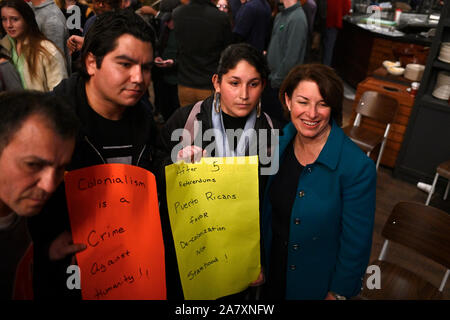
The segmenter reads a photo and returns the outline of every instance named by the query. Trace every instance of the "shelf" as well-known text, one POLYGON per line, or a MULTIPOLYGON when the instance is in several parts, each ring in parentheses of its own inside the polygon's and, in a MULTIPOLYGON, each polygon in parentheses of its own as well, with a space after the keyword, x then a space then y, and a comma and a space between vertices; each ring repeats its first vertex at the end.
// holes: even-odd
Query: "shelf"
POLYGON ((446 63, 437 59, 433 62, 433 67, 446 70, 449 71, 450 71, 450 63, 446 63))
POLYGON ((441 49, 442 43, 450 41, 450 1, 446 1, 441 12, 441 18, 436 28, 436 33, 430 50, 429 55, 421 83, 421 87, 417 96, 410 116, 410 120, 406 129, 394 171, 394 174, 401 178, 423 180, 426 176, 428 180, 435 174, 436 165, 448 159, 450 155, 450 149, 441 147, 445 139, 450 136, 450 105, 448 101, 436 98, 432 95, 438 73, 443 71, 450 72, 450 64, 437 59, 441 49))
POLYGON ((438 99, 434 97, 430 94, 424 94, 416 103, 422 104, 421 108, 425 104, 427 108, 431 108, 444 112, 450 112, 450 106, 447 100, 438 99))

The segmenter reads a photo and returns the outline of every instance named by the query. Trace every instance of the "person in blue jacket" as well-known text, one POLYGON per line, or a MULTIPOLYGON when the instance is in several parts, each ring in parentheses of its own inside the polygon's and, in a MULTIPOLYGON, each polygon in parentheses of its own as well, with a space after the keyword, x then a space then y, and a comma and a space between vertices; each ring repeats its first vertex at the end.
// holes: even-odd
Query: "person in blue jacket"
POLYGON ((266 284, 262 296, 269 299, 343 299, 353 297, 359 293, 370 255, 375 208, 376 184, 376 171, 374 163, 344 133, 336 123, 342 112, 343 90, 342 81, 330 67, 318 64, 309 64, 293 67, 281 86, 279 96, 285 108, 289 111, 291 122, 287 124, 279 143, 280 169, 268 182, 263 208, 262 227, 264 244, 266 284))

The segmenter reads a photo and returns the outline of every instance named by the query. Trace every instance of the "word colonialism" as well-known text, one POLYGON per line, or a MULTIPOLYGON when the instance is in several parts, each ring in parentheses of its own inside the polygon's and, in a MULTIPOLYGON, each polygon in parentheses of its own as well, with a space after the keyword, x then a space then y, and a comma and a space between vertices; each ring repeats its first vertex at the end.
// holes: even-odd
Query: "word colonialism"
POLYGON ((137 187, 141 187, 146 188, 146 184, 142 181, 134 179, 130 176, 125 175, 121 177, 117 177, 113 176, 111 177, 95 178, 97 177, 91 178, 80 178, 78 182, 78 190, 86 190, 100 186, 112 186, 121 184, 122 185, 124 184, 133 185, 137 187))

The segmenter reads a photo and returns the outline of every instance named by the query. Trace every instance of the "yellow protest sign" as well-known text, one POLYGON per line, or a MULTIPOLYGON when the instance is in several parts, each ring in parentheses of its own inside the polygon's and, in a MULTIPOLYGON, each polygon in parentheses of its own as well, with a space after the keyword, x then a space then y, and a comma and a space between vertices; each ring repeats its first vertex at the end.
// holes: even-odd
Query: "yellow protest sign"
POLYGON ((124 299, 145 300, 149 299, 154 300, 166 299, 164 256, 164 248, 160 221, 155 177, 151 172, 135 166, 120 164, 104 164, 72 171, 65 175, 65 185, 73 239, 74 243, 83 243, 87 245, 87 249, 77 254, 77 260, 81 270, 81 292, 84 300, 120 300, 124 299))
POLYGON ((185 298, 190 300, 205 299, 214 299, 242 291, 259 276, 260 268, 260 240, 258 184, 258 156, 250 157, 218 158, 202 158, 201 162, 192 164, 178 163, 166 167, 167 201, 171 226, 174 240, 181 280, 185 298))

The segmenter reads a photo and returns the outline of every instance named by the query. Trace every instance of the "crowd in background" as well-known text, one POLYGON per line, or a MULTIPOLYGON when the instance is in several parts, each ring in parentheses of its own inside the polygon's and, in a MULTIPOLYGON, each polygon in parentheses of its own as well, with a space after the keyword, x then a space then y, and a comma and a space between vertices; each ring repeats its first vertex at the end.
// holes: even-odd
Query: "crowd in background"
POLYGON ((160 1, 120 0, 89 1, 85 0, 31 0, 28 4, 32 12, 20 4, 15 9, 5 0, 2 6, 6 6, 2 15, 0 58, 0 90, 20 88, 50 91, 63 79, 78 71, 78 60, 84 37, 97 16, 107 11, 123 8, 137 12, 151 25, 157 34, 158 39, 155 50, 155 65, 147 97, 157 122, 164 123, 178 107, 193 103, 210 95, 213 91, 211 77, 217 66, 220 53, 230 43, 246 42, 263 52, 267 58, 271 73, 262 100, 262 109, 283 123, 282 108, 277 95, 281 82, 293 66, 306 62, 321 62, 331 66, 333 48, 338 29, 342 27, 342 17, 350 10, 350 1, 302 0, 211 0, 164 0, 160 1), (22 28, 8 35, 7 29, 11 27, 11 18, 4 16, 14 11, 24 19, 22 28), (226 13, 226 17, 218 12, 226 13))
POLYGON ((259 162, 259 185, 262 255, 260 276, 243 291, 227 298, 256 299, 252 286, 264 286, 262 297, 273 299, 335 299, 358 294, 370 253, 375 203, 376 172, 373 162, 340 130, 343 96, 343 83, 330 66, 338 28, 342 28, 342 18, 350 9, 350 0, 285 0, 277 1, 255 0, 162 0, 157 10, 152 3, 142 3, 135 0, 94 0, 90 3, 68 0, 56 3, 52 0, 1 0, 0 83, 0 102, 10 116, 0 119, 0 237, 9 237, 0 250, 9 254, 9 263, 0 265, 10 275, 2 278, 2 285, 12 288, 16 266, 33 240, 33 294, 36 299, 80 299, 80 291, 69 291, 66 285, 67 266, 73 263, 74 254, 87 248, 72 241, 62 172, 107 163, 120 163, 142 167, 154 173, 157 180, 162 232, 164 240, 167 293, 169 299, 183 299, 166 200, 164 166, 179 160, 193 161, 203 156, 227 157, 257 155, 260 151, 278 158, 281 169, 270 174, 262 174, 265 163, 259 162), (75 119, 66 119, 74 130, 61 136, 57 120, 36 129, 36 123, 52 115, 51 103, 70 104, 81 126, 75 135, 75 119), (201 122, 204 130, 213 129, 221 134, 214 140, 215 147, 210 154, 206 145, 187 140, 173 141, 171 135, 177 129, 193 130, 195 122, 201 122), (19 149, 17 140, 25 139, 28 127, 44 132, 64 148, 56 148, 51 141, 41 148, 37 141, 19 149), (261 144, 260 134, 284 128, 278 145, 261 144), (17 153, 50 153, 45 161, 11 160, 17 153), (227 132, 231 130, 255 130, 258 135, 248 138, 243 134, 228 140, 227 132), (172 153, 177 142, 186 143, 174 157, 172 153), (29 91, 17 93, 18 88, 53 93, 48 95, 29 91), (53 102, 42 97, 64 97, 63 101, 53 102), (33 207, 23 204, 26 199, 33 201, 33 207), (31 102, 24 106, 23 99, 31 102))

